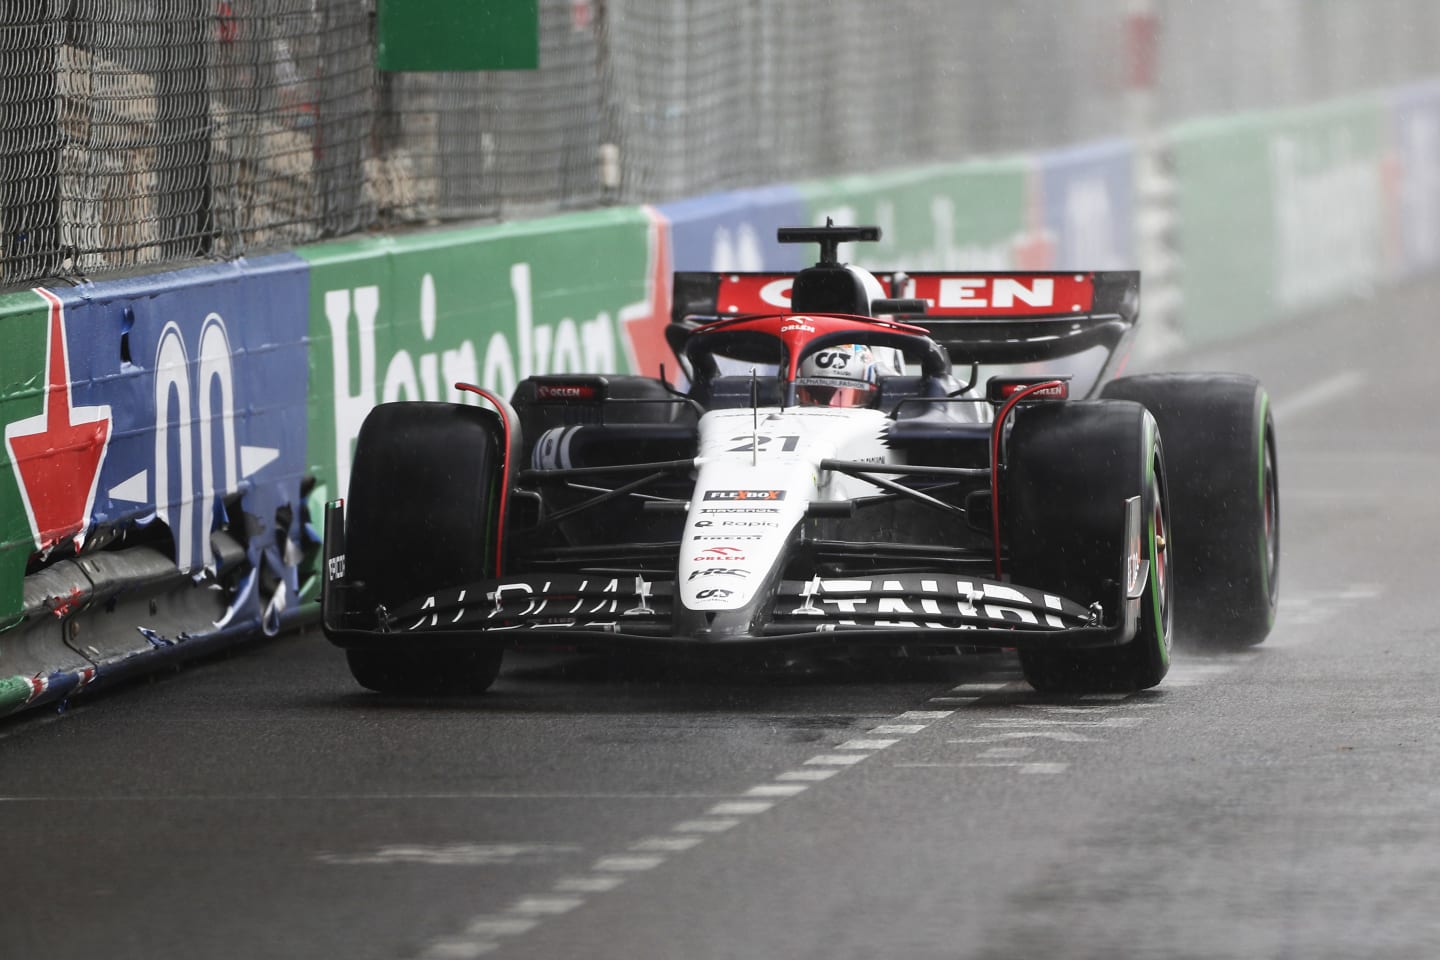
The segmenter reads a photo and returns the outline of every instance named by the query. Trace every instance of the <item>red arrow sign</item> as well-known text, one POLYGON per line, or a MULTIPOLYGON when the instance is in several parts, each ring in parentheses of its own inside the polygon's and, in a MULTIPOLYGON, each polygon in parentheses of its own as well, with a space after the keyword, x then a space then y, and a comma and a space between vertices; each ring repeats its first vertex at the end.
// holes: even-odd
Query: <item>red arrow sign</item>
POLYGON ((649 377, 658 377, 661 364, 667 364, 672 378, 678 365, 666 344, 664 333, 670 321, 671 303, 670 235, 668 223, 660 213, 652 208, 645 208, 651 220, 649 263, 651 269, 648 281, 646 302, 623 308, 620 317, 634 367, 634 373, 649 377))
POLYGON ((35 289, 50 304, 46 367, 47 383, 40 415, 9 424, 5 430, 6 445, 16 474, 37 548, 43 551, 72 535, 78 550, 88 523, 112 427, 109 406, 73 407, 63 304, 59 297, 45 289, 35 289))

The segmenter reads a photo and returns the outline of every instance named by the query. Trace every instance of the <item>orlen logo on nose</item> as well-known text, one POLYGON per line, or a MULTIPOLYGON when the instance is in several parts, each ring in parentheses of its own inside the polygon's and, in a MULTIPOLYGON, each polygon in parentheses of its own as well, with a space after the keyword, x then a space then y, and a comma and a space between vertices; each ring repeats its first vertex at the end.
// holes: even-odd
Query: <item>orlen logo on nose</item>
POLYGON ((746 561, 745 551, 739 547, 727 546, 705 548, 700 555, 694 558, 694 562, 746 561))
POLYGON ((782 490, 710 490, 705 493, 704 499, 708 501, 776 501, 785 499, 786 492, 782 490))

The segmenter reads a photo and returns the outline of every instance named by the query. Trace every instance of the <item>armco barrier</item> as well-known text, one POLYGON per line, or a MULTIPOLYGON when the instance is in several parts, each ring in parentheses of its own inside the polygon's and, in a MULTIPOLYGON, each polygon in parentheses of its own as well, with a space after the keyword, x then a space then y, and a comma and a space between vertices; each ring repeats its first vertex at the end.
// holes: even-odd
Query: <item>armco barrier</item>
POLYGON ((278 628, 298 603, 298 572, 307 541, 299 510, 308 360, 302 331, 294 321, 304 310, 307 270, 299 257, 285 255, 141 278, 7 296, 0 303, 5 348, 0 360, 0 412, 6 444, 0 476, 0 626, 0 714, 28 702, 42 702, 123 669, 137 657, 185 645, 192 639, 278 628))
MULTIPOLYGON (((353 438, 371 405, 398 398, 458 398, 449 385, 468 379, 504 392, 532 373, 590 370, 656 373, 670 359, 661 334, 669 315, 670 269, 793 268, 814 252, 773 243, 774 227, 793 222, 876 222, 886 229, 885 243, 846 250, 856 261, 887 268, 1115 268, 1135 265, 1135 176, 1131 145, 1114 141, 1039 154, 729 193, 650 208, 619 208, 535 221, 316 245, 285 255, 76 288, 0 295, 0 423, 7 441, 0 453, 0 713, 60 698, 97 680, 277 626, 314 596, 307 514, 346 488, 353 438), (75 555, 77 534, 90 548, 75 555)), ((1344 103, 1183 126, 1170 139, 1177 185, 1186 338, 1195 342, 1242 334, 1393 277, 1440 266, 1440 84, 1344 103)))

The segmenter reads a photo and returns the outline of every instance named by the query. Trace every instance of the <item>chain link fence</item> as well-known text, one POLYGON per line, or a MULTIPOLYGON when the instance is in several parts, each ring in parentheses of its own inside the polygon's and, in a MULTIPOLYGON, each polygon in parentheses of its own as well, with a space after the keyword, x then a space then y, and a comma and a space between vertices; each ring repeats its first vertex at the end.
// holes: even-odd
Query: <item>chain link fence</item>
POLYGON ((3 0, 0 4, 0 284, 11 288, 51 278, 76 278, 262 252, 363 231, 460 220, 514 218, 611 203, 656 202, 733 187, 955 160, 979 154, 1052 146, 1131 132, 1126 84, 1133 48, 1129 17, 1146 9, 1156 17, 1158 66, 1151 122, 1324 99, 1430 75, 1440 33, 1440 4, 1422 0, 1005 0, 540 0, 541 69, 526 72, 380 73, 374 69, 374 0, 3 0))

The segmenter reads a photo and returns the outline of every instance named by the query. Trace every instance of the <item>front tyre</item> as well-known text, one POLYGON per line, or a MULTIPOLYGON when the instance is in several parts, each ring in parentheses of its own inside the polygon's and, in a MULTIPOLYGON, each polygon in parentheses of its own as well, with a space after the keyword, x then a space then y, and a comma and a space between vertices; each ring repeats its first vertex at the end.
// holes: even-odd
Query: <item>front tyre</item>
MULTIPOLYGON (((1138 627, 1132 640, 1119 646, 1076 650, 1024 649, 1019 656, 1025 679, 1037 690, 1048 693, 1129 692, 1156 686, 1169 671, 1172 615, 1169 537, 1170 515, 1165 456, 1154 420, 1139 404, 1105 401, 1035 406, 1016 415, 1001 502, 1009 521, 1011 570, 1015 582, 1043 588, 1082 603, 1100 600, 1109 607, 1122 592, 1119 577, 1127 551, 1125 502, 1140 497, 1142 558, 1149 561, 1149 571, 1139 603, 1138 627)), ((1107 610, 1107 620, 1122 612, 1107 610)))
MULTIPOLYGON (((445 588, 494 576, 502 520, 499 499, 506 450, 503 429, 496 414, 479 407, 439 402, 403 402, 378 405, 367 416, 357 440, 346 505, 346 576, 362 586, 357 604, 371 611, 380 606, 392 608, 445 588)), ((368 689, 391 694, 416 695, 479 693, 494 681, 503 654, 502 646, 482 635, 447 635, 440 646, 432 639, 391 634, 347 648, 347 662, 356 681, 368 689)))

